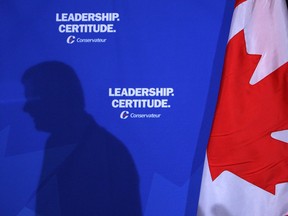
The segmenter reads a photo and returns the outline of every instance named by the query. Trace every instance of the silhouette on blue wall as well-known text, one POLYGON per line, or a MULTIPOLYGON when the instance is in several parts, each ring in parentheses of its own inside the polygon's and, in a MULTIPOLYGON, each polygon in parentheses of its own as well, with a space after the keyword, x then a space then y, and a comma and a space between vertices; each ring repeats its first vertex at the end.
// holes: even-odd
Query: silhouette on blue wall
POLYGON ((131 155, 122 143, 110 133, 96 123, 92 116, 86 113, 83 92, 80 82, 72 68, 64 63, 53 61, 38 64, 26 70, 22 78, 25 89, 26 102, 23 109, 33 118, 37 130, 51 133, 46 143, 44 159, 38 187, 36 193, 30 198, 30 203, 34 203, 35 212, 42 216, 135 216, 142 215, 141 210, 138 175, 131 155))

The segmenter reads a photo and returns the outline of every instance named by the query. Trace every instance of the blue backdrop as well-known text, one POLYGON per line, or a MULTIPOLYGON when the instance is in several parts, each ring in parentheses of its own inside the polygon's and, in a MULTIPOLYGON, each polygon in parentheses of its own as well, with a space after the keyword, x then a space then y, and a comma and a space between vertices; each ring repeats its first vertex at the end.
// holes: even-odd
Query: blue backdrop
MULTIPOLYGON (((104 128, 120 140, 131 154, 139 176, 142 211, 145 216, 169 216, 196 215, 203 160, 216 102, 223 59, 234 2, 230 0, 222 1, 190 1, 186 0, 134 1, 95 1, 89 0, 71 1, 26 0, 28 1, 2 0, 0 4, 0 26, 1 30, 0 39, 0 176, 0 214, 4 216, 16 216, 34 215, 37 201, 33 201, 43 169, 44 156, 47 151, 45 144, 50 134, 36 129, 32 118, 23 111, 23 106, 26 100, 21 78, 26 69, 43 61, 61 61, 74 68, 83 89, 87 112, 104 128), (172 88, 174 94, 154 96, 109 96, 109 89, 114 90, 117 88, 172 88), (67 20, 62 22, 56 19, 56 14, 61 15, 68 13, 118 13, 120 19, 100 22, 67 20), (116 99, 128 99, 167 100, 169 107, 151 108, 139 108, 135 107, 115 108, 111 102, 116 99), (91 33, 87 32, 59 32, 59 25, 96 24, 112 24, 114 32, 91 33), (161 114, 160 118, 135 118, 132 114, 161 114), (88 42, 82 39, 93 39, 88 42)), ((54 168, 62 162, 55 159, 54 168)), ((64 154, 70 150, 57 148, 64 154)), ((55 147, 48 150, 55 151, 55 147)), ((52 155, 60 157, 58 153, 52 155)))

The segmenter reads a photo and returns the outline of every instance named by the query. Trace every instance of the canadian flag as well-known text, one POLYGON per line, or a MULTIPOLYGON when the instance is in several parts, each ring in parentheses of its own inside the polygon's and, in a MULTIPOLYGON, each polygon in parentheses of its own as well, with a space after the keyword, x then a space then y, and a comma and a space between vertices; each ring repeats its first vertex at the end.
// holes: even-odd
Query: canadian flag
POLYGON ((226 53, 221 85, 216 111, 206 157, 203 173, 198 212, 198 216, 281 216, 288 215, 288 73, 288 19, 287 8, 285 0, 236 0, 235 6, 226 53))

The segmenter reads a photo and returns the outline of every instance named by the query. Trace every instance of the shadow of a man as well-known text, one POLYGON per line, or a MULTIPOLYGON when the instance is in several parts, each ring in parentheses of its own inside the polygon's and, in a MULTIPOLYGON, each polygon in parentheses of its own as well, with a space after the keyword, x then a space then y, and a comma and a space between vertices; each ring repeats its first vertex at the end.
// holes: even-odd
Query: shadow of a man
POLYGON ((31 116, 37 130, 51 133, 46 143, 44 158, 39 184, 34 198, 36 203, 35 211, 38 215, 45 216, 141 216, 141 210, 138 175, 132 157, 123 144, 111 134, 96 123, 92 116, 86 113, 83 92, 80 82, 72 68, 63 62, 51 61, 41 63, 31 67, 23 74, 22 81, 24 85, 26 101, 23 110, 31 116), (65 149, 66 147, 72 149, 65 155, 58 149, 65 149))

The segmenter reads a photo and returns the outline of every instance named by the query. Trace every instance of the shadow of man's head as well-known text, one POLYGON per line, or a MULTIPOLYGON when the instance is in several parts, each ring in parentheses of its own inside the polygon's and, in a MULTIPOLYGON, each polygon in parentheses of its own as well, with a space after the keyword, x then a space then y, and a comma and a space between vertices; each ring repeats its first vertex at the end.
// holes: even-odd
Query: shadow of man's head
POLYGON ((30 114, 34 121, 35 127, 39 130, 53 133, 63 127, 63 125, 68 123, 70 117, 84 112, 84 97, 80 82, 73 69, 68 65, 61 62, 53 61, 44 62, 31 67, 27 70, 25 72, 22 78, 22 83, 24 84, 25 90, 26 102, 24 106, 24 111, 30 114))

